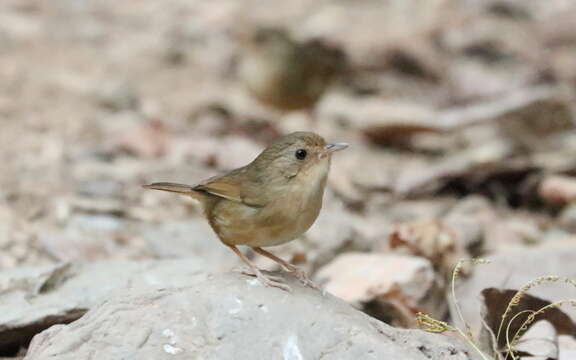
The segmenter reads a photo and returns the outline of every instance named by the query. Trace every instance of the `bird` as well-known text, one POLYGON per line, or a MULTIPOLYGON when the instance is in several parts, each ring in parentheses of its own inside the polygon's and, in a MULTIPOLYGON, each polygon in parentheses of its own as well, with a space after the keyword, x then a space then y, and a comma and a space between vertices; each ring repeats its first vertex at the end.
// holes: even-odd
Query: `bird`
POLYGON ((344 52, 338 48, 318 39, 313 39, 303 42, 295 41, 285 29, 274 27, 258 27, 242 40, 243 55, 239 68, 239 80, 248 93, 261 103, 283 112, 302 110, 306 111, 310 119, 315 123, 314 110, 315 105, 333 82, 346 68, 347 61, 344 52))
POLYGON ((290 287, 277 277, 266 275, 237 248, 241 245, 248 246, 257 253, 274 261, 287 271, 293 273, 305 285, 316 287, 304 272, 294 265, 280 258, 263 248, 287 243, 301 236, 312 226, 320 212, 330 166, 332 154, 348 147, 347 143, 337 143, 327 144, 323 137, 315 133, 300 131, 280 137, 263 150, 254 160, 247 165, 228 172, 223 175, 212 177, 196 185, 190 185, 162 182, 143 185, 144 188, 171 192, 190 196, 201 204, 204 216, 222 243, 233 251, 252 270, 249 274, 254 276, 265 285, 290 291, 290 287))

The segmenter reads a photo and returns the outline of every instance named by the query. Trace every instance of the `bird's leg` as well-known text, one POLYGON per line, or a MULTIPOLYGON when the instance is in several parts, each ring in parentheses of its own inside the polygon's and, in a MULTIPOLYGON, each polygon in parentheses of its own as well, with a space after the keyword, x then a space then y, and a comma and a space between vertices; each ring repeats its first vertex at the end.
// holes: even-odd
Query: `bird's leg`
POLYGON ((294 273, 297 279, 301 281, 305 286, 309 286, 313 288, 320 289, 320 287, 313 282, 307 275, 305 272, 294 265, 286 261, 263 249, 259 247, 254 247, 253 250, 258 253, 272 260, 280 265, 287 271, 294 273))
POLYGON ((284 260, 265 250, 259 247, 254 247, 253 250, 258 253, 272 260, 282 266, 286 271, 291 272, 297 272, 299 269, 294 265, 284 260))
POLYGON ((227 246, 247 265, 248 265, 252 272, 252 274, 248 273, 246 274, 254 276, 263 284, 267 286, 276 287, 283 290, 290 292, 291 290, 289 286, 283 283, 277 278, 272 277, 264 275, 261 270, 246 257, 237 247, 233 245, 225 244, 227 246))

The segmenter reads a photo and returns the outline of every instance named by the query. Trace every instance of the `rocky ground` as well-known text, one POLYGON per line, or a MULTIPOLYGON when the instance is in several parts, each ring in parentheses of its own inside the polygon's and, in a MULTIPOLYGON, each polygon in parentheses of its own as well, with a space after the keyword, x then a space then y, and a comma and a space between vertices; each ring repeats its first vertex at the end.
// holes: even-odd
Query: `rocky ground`
MULTIPOLYGON (((573 297, 576 254, 576 137, 574 113, 576 70, 576 5, 565 0, 412 1, 339 0, 275 2, 218 0, 214 1, 4 0, 0 4, 0 243, 0 357, 24 357, 33 336, 56 324, 33 340, 27 359, 44 359, 61 353, 71 358, 89 358, 90 351, 100 351, 112 360, 141 351, 141 358, 186 358, 227 359, 239 343, 252 342, 243 351, 261 353, 260 358, 309 359, 344 359, 369 354, 381 360, 410 353, 413 359, 465 359, 477 357, 476 346, 490 359, 509 350, 499 324, 520 311, 549 307, 515 343, 517 358, 570 359, 576 357, 574 306, 556 308, 552 303, 573 297), (254 24, 283 26, 299 39, 321 38, 343 49, 349 60, 349 69, 317 105, 317 131, 330 141, 347 141, 352 146, 334 159, 323 211, 313 228, 301 240, 270 250, 309 271, 331 296, 298 287, 292 295, 251 285, 250 278, 228 273, 241 264, 231 251, 220 244, 191 200, 140 188, 149 181, 197 182, 222 171, 246 164, 278 133, 311 129, 304 112, 280 113, 252 100, 238 83, 237 68, 242 56, 237 37, 254 24), (132 334, 124 345, 122 335, 144 309, 155 308, 144 320, 150 335, 132 334), (327 310, 317 316, 313 339, 306 320, 316 305, 327 310), (515 292, 535 278, 516 305, 505 311, 515 292), (169 325, 157 323, 173 315, 170 308, 190 315, 169 325), (455 327, 467 332, 467 322, 476 345, 462 339, 455 327), (421 327, 442 335, 400 329, 421 327), (478 257, 491 260, 491 264, 471 264, 478 257), (370 316, 347 307, 332 294, 370 316), (85 346, 74 345, 70 339, 84 339, 85 346), (337 345, 343 337, 351 339, 349 344, 337 345)), ((512 337, 526 317, 524 312, 507 329, 512 337)), ((273 263, 252 257, 262 267, 276 271, 273 263)))

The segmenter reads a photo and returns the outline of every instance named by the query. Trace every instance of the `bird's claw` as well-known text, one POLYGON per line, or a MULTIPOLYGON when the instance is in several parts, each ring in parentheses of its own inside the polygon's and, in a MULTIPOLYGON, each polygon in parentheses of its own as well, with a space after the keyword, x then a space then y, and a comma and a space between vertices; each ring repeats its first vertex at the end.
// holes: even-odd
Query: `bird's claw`
POLYGON ((290 271, 295 274, 294 275, 303 285, 314 289, 321 290, 322 290, 322 288, 311 280, 305 271, 295 267, 290 271))
POLYGON ((242 274, 254 277, 256 277, 263 285, 271 287, 275 287, 288 292, 292 291, 290 287, 286 284, 284 282, 282 277, 270 275, 265 275, 260 271, 255 271, 251 269, 245 269, 241 271, 242 274))
POLYGON ((257 276, 258 280, 263 284, 270 287, 275 287, 288 292, 292 292, 292 290, 288 285, 281 281, 279 277, 267 276, 261 273, 260 272, 257 276))

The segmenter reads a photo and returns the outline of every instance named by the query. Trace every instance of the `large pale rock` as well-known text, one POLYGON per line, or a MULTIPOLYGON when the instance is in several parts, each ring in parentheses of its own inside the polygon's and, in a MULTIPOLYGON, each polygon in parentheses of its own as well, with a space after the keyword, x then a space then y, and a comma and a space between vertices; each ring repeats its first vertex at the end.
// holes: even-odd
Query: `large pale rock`
POLYGON ((416 312, 421 311, 431 315, 436 318, 443 318, 447 310, 444 295, 435 278, 433 267, 429 260, 421 257, 393 254, 350 252, 339 255, 331 262, 319 270, 316 276, 328 292, 346 301, 355 307, 389 324, 402 327, 416 327, 416 312))
POLYGON ((357 306, 369 301, 375 297, 387 293, 396 288, 400 289, 404 295, 417 300, 423 299, 433 287, 434 281, 434 273, 430 262, 424 258, 409 256, 352 252, 339 255, 336 259, 318 271, 317 277, 325 283, 325 290, 357 306))
POLYGON ((190 259, 155 261, 108 261, 90 264, 65 264, 46 266, 16 268, 0 272, 0 351, 6 349, 25 345, 35 334, 55 324, 68 323, 81 317, 84 313, 119 289, 123 289, 131 287, 144 288, 162 286, 166 287, 181 286, 188 286, 205 278, 208 265, 200 259, 192 258, 190 259))
POLYGON ((341 300, 295 283, 289 275, 286 279, 294 291, 290 293, 274 288, 263 287, 257 280, 238 274, 221 274, 190 287, 135 287, 104 302, 70 325, 57 325, 36 336, 25 359, 30 360, 55 359, 87 359, 96 357, 100 360, 135 359, 201 359, 206 360, 247 359, 283 359, 288 360, 311 359, 380 359, 427 360, 432 359, 455 360, 474 359, 470 350, 452 338, 415 330, 401 330, 390 327, 355 310, 341 300))

